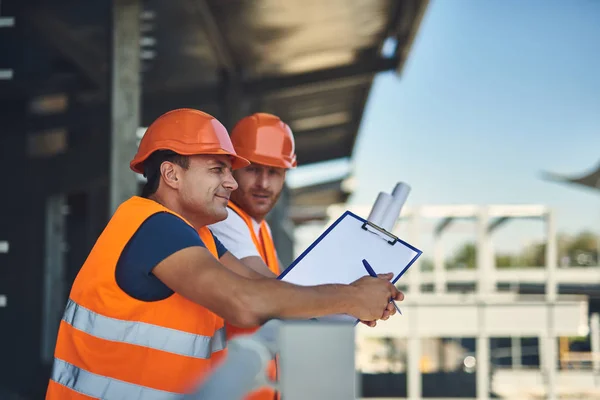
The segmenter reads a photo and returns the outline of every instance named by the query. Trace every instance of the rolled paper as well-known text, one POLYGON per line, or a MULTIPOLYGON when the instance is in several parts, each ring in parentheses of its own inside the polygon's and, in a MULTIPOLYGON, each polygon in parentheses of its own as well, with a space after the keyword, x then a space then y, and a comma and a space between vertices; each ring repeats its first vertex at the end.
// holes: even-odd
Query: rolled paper
POLYGON ((382 222, 387 210, 393 199, 392 195, 381 191, 378 195, 376 200, 368 217, 368 221, 380 227, 382 222))
POLYGON ((410 192, 411 188, 408 184, 402 182, 398 182, 392 192, 392 200, 389 204, 387 208, 379 226, 389 232, 391 232, 393 229, 410 192))

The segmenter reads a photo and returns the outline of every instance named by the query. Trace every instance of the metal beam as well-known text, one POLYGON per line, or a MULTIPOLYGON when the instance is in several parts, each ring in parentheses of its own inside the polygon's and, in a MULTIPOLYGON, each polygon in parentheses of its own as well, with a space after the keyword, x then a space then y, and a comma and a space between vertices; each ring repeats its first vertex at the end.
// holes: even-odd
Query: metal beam
POLYGON ((284 88, 273 93, 268 94, 270 98, 280 99, 293 97, 306 96, 313 94, 339 90, 353 87, 370 85, 373 79, 373 75, 360 75, 356 76, 351 76, 328 81, 306 84, 299 87, 284 88))
POLYGON ((396 59, 388 59, 379 58, 366 60, 346 66, 327 69, 295 75, 271 77, 251 81, 244 83, 244 92, 253 95, 266 95, 272 93, 276 93, 285 89, 298 88, 323 82, 329 82, 353 78, 367 79, 377 73, 389 70, 393 70, 396 64, 396 59))
POLYGON ((111 93, 111 126, 109 208, 111 215, 119 205, 137 192, 138 184, 136 176, 129 168, 129 162, 138 149, 136 132, 139 126, 140 114, 140 48, 139 44, 140 34, 140 22, 141 0, 112 0, 112 44, 111 48, 112 56, 111 93))
MULTIPOLYGON (((352 84, 363 85, 371 79, 376 73, 395 69, 396 59, 378 59, 367 60, 350 65, 294 75, 280 76, 274 76, 251 80, 240 83, 240 91, 247 96, 261 97, 274 95, 291 90, 306 90, 316 94, 321 84, 322 90, 329 90, 337 85, 347 86, 352 84)), ((145 90, 148 101, 147 108, 152 109, 171 109, 176 105, 184 104, 188 107, 203 108, 215 102, 220 96, 223 89, 221 85, 203 85, 184 88, 180 90, 159 91, 145 90)))
POLYGON ((192 15, 197 15, 201 26, 207 37, 208 43, 212 48, 219 63, 231 76, 237 75, 237 71, 231 49, 228 45, 225 37, 219 28, 218 24, 206 0, 186 0, 182 3, 184 9, 192 15))
POLYGON ((352 138, 350 137, 353 129, 350 124, 345 124, 334 127, 329 127, 325 129, 318 129, 296 133, 296 151, 299 165, 340 158, 345 158, 350 157, 352 150, 351 144, 352 138))
POLYGON ((86 42, 63 21, 58 18, 53 11, 46 9, 37 9, 31 11, 29 15, 32 22, 31 27, 37 31, 40 39, 60 54, 71 63, 88 79, 99 89, 106 88, 106 58, 101 50, 101 47, 96 44, 86 42))
POLYGON ((308 151, 297 152, 298 156, 298 165, 305 165, 334 160, 334 159, 349 158, 350 156, 350 150, 345 147, 341 147, 333 149, 323 149, 315 151, 312 153, 308 151))
POLYGON ((226 71, 223 71, 221 79, 222 85, 222 89, 218 98, 222 107, 222 114, 220 118, 221 122, 229 129, 232 129, 235 123, 245 116, 249 114, 249 102, 243 94, 241 85, 237 76, 231 74, 226 71))
POLYGON ((416 0, 412 2, 400 2, 407 7, 397 21, 397 31, 396 33, 398 46, 395 53, 396 59, 396 72, 399 76, 401 74, 413 45, 414 41, 423 19, 426 10, 429 4, 429 0, 416 0))
POLYGON ((510 219, 510 217, 499 217, 501 218, 496 218, 494 221, 489 224, 488 229, 488 233, 492 233, 494 231, 510 219))
POLYGON ((354 107, 353 113, 354 117, 352 127, 348 129, 350 130, 350 135, 348 140, 349 152, 348 157, 351 157, 356 144, 356 140, 358 135, 358 130, 362 120, 366 107, 366 105, 371 87, 370 83, 369 86, 364 86, 360 90, 363 92, 357 95, 356 96, 356 103, 354 107))
POLYGON ((454 217, 446 217, 435 227, 434 231, 436 236, 440 236, 447 227, 454 221, 454 217))

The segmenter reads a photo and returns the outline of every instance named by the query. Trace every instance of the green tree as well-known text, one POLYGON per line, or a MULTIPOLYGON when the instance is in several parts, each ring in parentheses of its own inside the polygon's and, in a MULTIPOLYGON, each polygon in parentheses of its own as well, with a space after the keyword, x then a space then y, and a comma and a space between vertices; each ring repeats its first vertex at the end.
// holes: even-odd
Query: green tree
MULTIPOLYGON (((600 238, 592 232, 585 231, 573 236, 559 234, 557 238, 558 261, 559 265, 572 266, 599 266, 599 256, 600 238)), ((540 267, 544 267, 546 263, 546 243, 534 242, 515 254, 508 253, 496 254, 495 259, 497 268, 540 267)), ((446 262, 446 269, 474 269, 477 265, 477 248, 475 243, 468 242, 461 245, 446 262)), ((433 270, 433 262, 429 259, 422 259, 421 264, 421 270, 426 271, 433 270)))
POLYGON ((522 252, 521 259, 525 267, 541 267, 545 265, 545 254, 546 248, 545 243, 534 243, 524 248, 522 252))
POLYGON ((561 257, 567 257, 570 266, 598 266, 598 254, 599 240, 598 236, 591 232, 587 231, 583 231, 578 234, 569 241, 566 247, 565 252, 561 257))
MULTIPOLYGON (((600 244, 598 236, 589 231, 585 231, 573 236, 562 234, 557 235, 558 264, 562 266, 594 266, 598 265, 598 248, 600 244)), ((546 265, 546 244, 537 242, 525 247, 521 252, 519 259, 522 260, 519 266, 536 267, 541 267, 546 265)))
POLYGON ((495 259, 497 268, 509 268, 518 267, 518 257, 512 254, 497 254, 495 259))
POLYGON ((475 243, 468 242, 459 247, 452 258, 448 261, 446 265, 447 269, 473 269, 476 267, 477 259, 477 251, 475 243))
POLYGON ((420 266, 420 270, 423 271, 427 272, 429 271, 433 271, 434 267, 434 265, 433 261, 429 258, 423 258, 423 259, 419 261, 420 266))

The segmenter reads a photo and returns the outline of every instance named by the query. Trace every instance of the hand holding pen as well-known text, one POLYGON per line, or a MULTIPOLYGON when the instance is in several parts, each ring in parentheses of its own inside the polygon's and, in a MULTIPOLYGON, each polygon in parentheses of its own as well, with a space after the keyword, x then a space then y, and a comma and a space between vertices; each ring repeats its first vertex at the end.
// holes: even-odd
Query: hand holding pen
MULTIPOLYGON (((373 269, 367 261, 368 260, 363 259, 362 261, 363 265, 370 276, 375 277, 377 277, 377 275, 373 269)), ((390 299, 390 301, 393 305, 399 314, 402 315, 402 313, 398 306, 397 305, 394 299, 390 299)))

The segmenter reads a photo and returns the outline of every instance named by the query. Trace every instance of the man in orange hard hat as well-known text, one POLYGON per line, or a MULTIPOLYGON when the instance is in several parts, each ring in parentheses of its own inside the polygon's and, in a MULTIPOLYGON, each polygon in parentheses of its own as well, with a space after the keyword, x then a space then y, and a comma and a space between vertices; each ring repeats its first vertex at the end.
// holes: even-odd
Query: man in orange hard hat
POLYGON ((210 226, 210 228, 232 254, 249 267, 267 276, 277 276, 281 271, 270 228, 265 218, 276 204, 283 190, 287 171, 297 166, 294 137, 290 127, 274 115, 263 113, 256 113, 240 120, 232 129, 231 140, 237 154, 250 161, 250 165, 232 172, 239 187, 232 193, 228 207, 228 215, 226 219, 210 226))
MULTIPOLYGON (((264 275, 274 277, 279 275, 281 269, 270 228, 265 218, 276 204, 284 187, 287 170, 297 167, 294 138, 290 127, 276 116, 265 113, 256 113, 239 120, 232 130, 231 139, 236 153, 250 161, 250 165, 232 172, 239 187, 232 193, 228 207, 228 218, 209 227, 229 251, 247 266, 264 275)), ((270 388, 261 388, 246 398, 246 400, 273 400, 279 396, 270 388)), ((248 334, 257 329, 243 329, 232 324, 227 321, 226 326, 227 337, 231 338, 241 334, 248 334)), ((268 375, 274 381, 277 377, 277 366, 273 361, 269 367, 268 375)))
POLYGON ((246 166, 250 163, 235 152, 227 131, 215 118, 198 110, 180 109, 163 114, 148 129, 130 166, 133 171, 143 174, 148 178, 141 197, 135 196, 121 204, 98 239, 74 281, 58 332, 53 367, 46 395, 46 399, 171 399, 190 391, 226 353, 224 319, 241 328, 257 326, 272 318, 309 318, 338 313, 350 314, 361 320, 387 319, 392 313, 388 298, 400 300, 404 297, 389 281, 393 274, 382 275, 378 278, 366 276, 349 285, 327 285, 303 287, 265 278, 236 259, 206 227, 227 217, 228 198, 238 186, 232 175, 232 170, 246 166))

